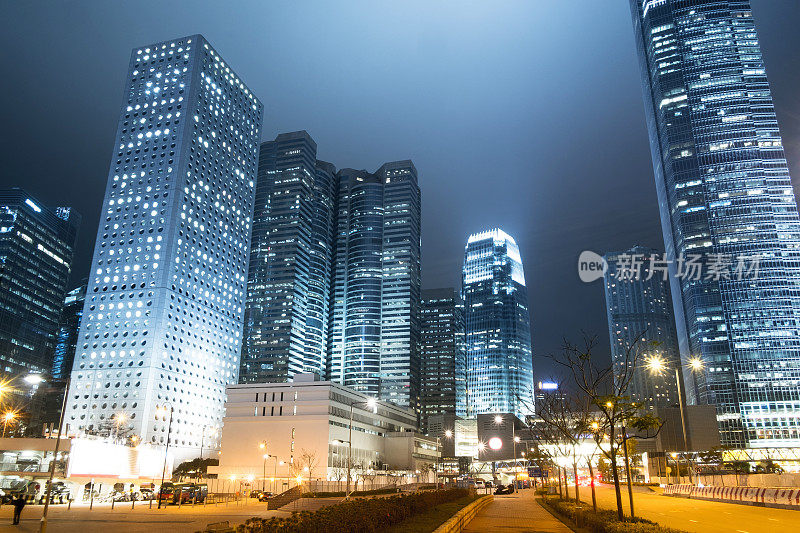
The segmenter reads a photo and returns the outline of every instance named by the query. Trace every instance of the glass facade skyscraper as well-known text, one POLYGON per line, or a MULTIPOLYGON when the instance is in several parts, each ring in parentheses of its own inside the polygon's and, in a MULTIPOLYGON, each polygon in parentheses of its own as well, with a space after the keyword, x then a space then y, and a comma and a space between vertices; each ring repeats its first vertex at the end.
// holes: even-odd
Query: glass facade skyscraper
POLYGON ((699 390, 698 401, 717 405, 722 444, 737 447, 800 446, 800 222, 750 4, 745 0, 630 0, 643 80, 645 107, 667 256, 673 260, 673 274, 678 274, 679 260, 695 253, 727 258, 743 255, 759 259, 757 276, 715 279, 671 276, 677 328, 683 358, 700 357, 706 363, 699 390))
POLYGON ((326 350, 324 335, 327 329, 328 304, 326 300, 330 277, 329 270, 332 223, 332 177, 321 168, 318 175, 315 143, 305 131, 280 134, 274 141, 262 143, 260 150, 245 320, 245 332, 241 363, 240 382, 282 382, 301 372, 324 374, 326 350))
POLYGON ((465 328, 463 303, 457 291, 453 288, 422 290, 420 310, 420 353, 421 369, 420 378, 421 400, 421 428, 424 433, 429 429, 428 420, 439 415, 456 415, 462 417, 466 417, 466 359, 464 342, 465 328))
POLYGON ((649 261, 645 263, 635 276, 627 276, 619 266, 631 263, 634 258, 662 257, 656 250, 639 246, 635 246, 627 251, 607 253, 604 257, 609 267, 604 274, 605 296, 612 360, 615 370, 626 365, 626 355, 637 356, 639 364, 634 370, 633 379, 627 392, 633 400, 643 402, 648 409, 678 405, 678 389, 675 376, 675 368, 680 369, 680 358, 668 279, 661 273, 651 272, 649 261), (647 366, 649 358, 657 358, 664 367, 662 371, 652 372, 647 366))
POLYGON ((344 168, 338 174, 334 241, 329 376, 332 380, 400 406, 419 410, 419 351, 420 255, 421 199, 416 169, 410 160, 385 163, 376 173, 344 168))
POLYGON ((513 413, 520 417, 533 414, 534 404, 532 346, 527 290, 519 248, 513 238, 498 228, 470 235, 466 246, 462 286, 466 326, 467 382, 468 416, 486 413, 513 413))
POLYGON ((50 372, 64 299, 70 274, 80 216, 68 207, 49 208, 21 189, 0 190, 0 376, 9 379, 33 373, 50 372))
POLYGON ((317 145, 306 131, 281 134, 261 146, 249 274, 245 334, 240 373, 240 382, 284 382, 301 372, 311 372, 398 405, 417 409, 419 401, 418 314, 420 286, 420 196, 416 171, 411 161, 388 162, 374 173, 351 169, 336 170, 334 165, 316 159, 317 145))
POLYGON ((51 372, 52 377, 58 380, 66 380, 72 371, 85 299, 86 289, 86 282, 68 292, 65 298, 60 320, 51 372))
POLYGON ((124 423, 143 442, 163 446, 168 440, 179 458, 195 455, 198 447, 217 448, 217 431, 223 415, 226 385, 237 382, 238 376, 257 163, 263 109, 260 102, 225 61, 200 34, 135 48, 131 55, 89 280, 68 399, 66 421, 72 433, 97 433, 112 424, 124 423))

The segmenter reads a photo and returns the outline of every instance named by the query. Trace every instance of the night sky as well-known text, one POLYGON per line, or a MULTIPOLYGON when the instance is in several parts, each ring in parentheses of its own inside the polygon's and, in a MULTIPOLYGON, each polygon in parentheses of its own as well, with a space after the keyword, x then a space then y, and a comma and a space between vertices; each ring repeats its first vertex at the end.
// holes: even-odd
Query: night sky
MULTIPOLYGON (((376 169, 382 162, 411 158, 419 170, 423 201, 423 287, 458 286, 467 234, 499 225, 520 244, 530 299, 536 379, 545 379, 552 371, 544 355, 558 350, 562 336, 576 337, 582 329, 599 335, 605 355, 609 352, 602 283, 582 284, 576 273, 577 255, 583 250, 606 251, 627 248, 636 243, 663 249, 628 0, 502 2, 152 2, 1 2, 0 39, 4 61, 0 87, 3 139, 0 148, 1 187, 21 186, 48 205, 73 205, 84 217, 72 276, 76 284, 88 272, 122 96, 123 81, 132 47, 201 32, 265 104, 263 139, 272 139, 277 133, 306 129, 319 145, 318 157, 341 167, 376 169)), ((794 182, 800 181, 800 5, 794 0, 753 0, 754 13, 794 182)))

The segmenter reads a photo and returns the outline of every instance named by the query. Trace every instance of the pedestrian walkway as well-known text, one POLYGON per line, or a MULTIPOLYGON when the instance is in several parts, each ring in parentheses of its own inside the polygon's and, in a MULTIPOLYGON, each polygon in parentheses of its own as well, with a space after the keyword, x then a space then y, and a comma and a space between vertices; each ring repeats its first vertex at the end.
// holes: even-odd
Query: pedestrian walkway
POLYGON ((495 496, 493 502, 477 514, 464 530, 465 533, 482 533, 493 531, 528 533, 571 533, 570 529, 538 504, 534 497, 532 489, 505 496, 495 496))

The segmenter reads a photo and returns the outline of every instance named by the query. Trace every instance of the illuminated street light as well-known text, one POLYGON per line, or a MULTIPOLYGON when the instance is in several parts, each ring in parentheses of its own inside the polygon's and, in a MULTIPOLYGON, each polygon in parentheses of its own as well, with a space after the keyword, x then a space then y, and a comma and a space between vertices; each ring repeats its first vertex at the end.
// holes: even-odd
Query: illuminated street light
POLYGON ((521 440, 519 436, 514 436, 514 439, 513 439, 515 443, 517 443, 521 442, 521 440))
POLYGON ((26 375, 23 379, 27 384, 32 385, 38 385, 44 382, 45 381, 43 377, 39 374, 28 374, 30 375, 26 375))
POLYGON ((704 366, 703 362, 700 358, 694 357, 689 359, 689 365, 692 370, 697 371, 701 370, 704 366))
POLYGON ((10 411, 3 414, 3 428, 2 437, 5 438, 6 431, 8 424, 13 422, 16 419, 17 415, 15 412, 10 411))
POLYGON ((662 357, 658 355, 654 355, 646 359, 646 366, 648 370, 652 373, 656 374, 660 373, 666 369, 666 363, 662 357))
POLYGON ((498 415, 497 414, 494 418, 495 425, 496 424, 501 424, 503 420, 502 416, 498 415))
POLYGON ((454 433, 450 430, 446 430, 444 434, 446 438, 452 438, 453 434, 454 433))

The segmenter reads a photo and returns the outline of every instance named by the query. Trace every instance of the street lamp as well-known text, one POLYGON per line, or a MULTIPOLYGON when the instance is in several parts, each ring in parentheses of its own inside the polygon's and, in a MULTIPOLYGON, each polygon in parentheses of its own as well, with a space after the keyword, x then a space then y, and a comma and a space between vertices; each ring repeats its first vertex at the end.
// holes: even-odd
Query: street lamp
MULTIPOLYGON (((262 475, 263 473, 262 482, 262 491, 266 490, 265 489, 266 477, 266 462, 269 457, 269 453, 264 453, 263 458, 263 468, 262 475)), ((258 446, 260 450, 264 450, 266 452, 268 449, 268 441, 261 441, 258 446)))
MULTIPOLYGON (((680 415, 681 417, 682 431, 684 443, 684 450, 688 450, 688 442, 685 417, 679 372, 679 367, 676 366, 674 372, 676 383, 680 415)), ((660 374, 668 368, 666 362, 658 355, 650 356, 646 361, 646 366, 651 374, 660 374)), ((704 365, 701 358, 693 357, 688 360, 690 370, 697 372, 703 369, 704 365)))
MULTIPOLYGON (((685 417, 681 388, 679 372, 679 367, 675 367, 675 377, 678 397, 679 409, 681 420, 682 430, 684 445, 684 450, 688 452, 688 442, 685 417)), ((647 359, 646 365, 651 374, 659 374, 668 368, 661 356, 655 355, 647 359)), ((688 362, 689 368, 694 372, 701 371, 704 367, 703 360, 697 357, 691 357, 688 362)), ((691 483, 691 468, 688 468, 691 483)))
POLYGON ((10 411, 3 414, 3 428, 2 437, 5 438, 7 426, 8 424, 13 422, 17 416, 16 412, 10 411))
MULTIPOLYGON (((347 477, 346 500, 350 497, 351 475, 352 461, 351 463, 352 443, 352 427, 354 408, 355 405, 365 405, 369 408, 373 409, 373 413, 377 413, 377 401, 373 398, 368 398, 366 402, 351 402, 350 404, 348 429, 349 435, 347 443, 348 445, 347 470, 347 477)), ((344 443, 344 441, 334 441, 334 444, 339 443, 344 443)))
POLYGON ((114 440, 116 441, 119 437, 119 427, 127 421, 127 416, 124 412, 120 412, 113 415, 115 430, 115 436, 114 440))
MULTIPOLYGON (((174 409, 170 404, 169 411, 169 418, 168 429, 162 474, 161 484, 159 488, 159 494, 158 509, 160 509, 162 497, 167 462, 168 452, 170 441, 172 420, 173 418, 174 409)), ((167 408, 165 404, 164 406, 156 408, 156 414, 162 416, 166 416, 167 408)))
MULTIPOLYGON (((56 461, 58 456, 59 449, 65 415, 66 404, 70 383, 70 377, 66 377, 65 386, 62 400, 62 404, 56 442, 54 447, 53 458, 50 465, 49 478, 46 489, 44 506, 42 516, 40 523, 40 533, 45 533, 47 526, 47 515, 55 470, 56 461)), ((37 385, 44 381, 40 375, 36 375, 39 379, 33 378, 37 385)))

